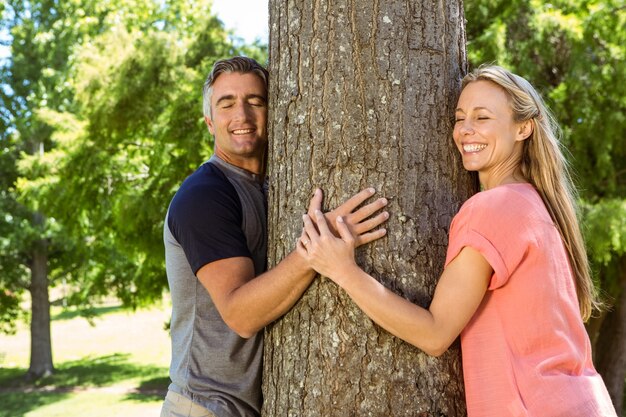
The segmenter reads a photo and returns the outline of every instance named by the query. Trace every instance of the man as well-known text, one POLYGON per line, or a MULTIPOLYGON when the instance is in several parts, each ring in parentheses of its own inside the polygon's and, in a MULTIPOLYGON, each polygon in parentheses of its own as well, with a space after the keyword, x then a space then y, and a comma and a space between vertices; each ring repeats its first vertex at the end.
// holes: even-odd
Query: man
MULTIPOLYGON (((267 233, 266 228, 265 163, 267 141, 267 71, 254 60, 242 56, 216 62, 204 86, 204 116, 209 130, 215 139, 214 156, 184 181, 170 204, 164 227, 166 266, 173 307, 171 323, 172 357, 170 372, 171 381, 160 416, 259 417, 261 405, 261 369, 264 327, 289 311, 316 276, 295 250, 274 268, 266 272, 267 233)), ((366 243, 384 236, 385 229, 370 231, 388 218, 387 212, 370 217, 387 203, 382 198, 351 213, 374 192, 368 188, 326 215, 332 224, 338 215, 344 216, 360 244, 366 243)), ((309 211, 321 208, 322 193, 318 189, 310 203, 309 211)))

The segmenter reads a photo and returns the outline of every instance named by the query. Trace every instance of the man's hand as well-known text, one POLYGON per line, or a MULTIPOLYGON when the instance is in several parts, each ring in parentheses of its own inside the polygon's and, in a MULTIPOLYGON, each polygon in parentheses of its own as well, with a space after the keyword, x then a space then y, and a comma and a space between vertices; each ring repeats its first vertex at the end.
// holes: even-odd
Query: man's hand
MULTIPOLYGON (((387 205, 387 200, 384 198, 380 198, 373 202, 357 209, 364 202, 375 194, 375 188, 367 188, 358 193, 333 210, 324 214, 329 228, 335 236, 340 237, 336 227, 336 221, 337 217, 342 217, 344 222, 355 240, 355 247, 371 242, 384 236, 387 232, 384 228, 373 230, 386 221, 389 217, 388 212, 384 211, 374 216, 373 215, 387 205)), ((321 189, 316 189, 309 205, 308 215, 314 222, 316 218, 315 213, 316 210, 322 210, 322 206, 323 194, 321 189)))

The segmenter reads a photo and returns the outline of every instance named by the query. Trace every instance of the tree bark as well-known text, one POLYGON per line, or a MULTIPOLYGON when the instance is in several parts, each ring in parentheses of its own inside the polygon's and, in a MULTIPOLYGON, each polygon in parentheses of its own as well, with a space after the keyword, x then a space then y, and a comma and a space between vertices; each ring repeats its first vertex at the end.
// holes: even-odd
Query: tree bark
MULTIPOLYGON (((441 2, 392 0, 386 2, 270 0, 270 130, 269 169, 271 184, 269 196, 269 265, 274 265, 293 249, 302 227, 301 216, 315 187, 324 189, 326 209, 332 208, 366 186, 373 186, 389 200, 388 237, 357 251, 358 263, 392 290, 422 306, 428 306, 444 263, 450 221, 462 202, 476 190, 476 179, 465 172, 451 140, 452 120, 461 78, 466 66, 463 7, 460 0, 441 2)), ((317 279, 294 308, 279 321, 267 327, 263 382, 265 416, 461 416, 466 415, 458 344, 440 358, 432 358, 374 325, 329 279, 317 279)))
POLYGON ((623 289, 616 300, 612 310, 607 313, 602 323, 601 330, 596 345, 596 363, 598 371, 602 376, 604 380, 612 400, 617 412, 618 417, 624 416, 624 396, 626 373, 626 289, 626 260, 623 260, 620 268, 621 274, 621 278, 619 288, 623 289))
MULTIPOLYGON (((32 305, 31 310, 32 315, 31 320, 31 351, 30 364, 27 376, 28 379, 37 379, 51 374, 54 370, 52 356, 50 321, 50 305, 48 287, 48 278, 47 267, 48 259, 47 248, 48 244, 46 239, 41 239, 35 242, 32 255, 31 266, 31 283, 29 289, 31 296, 32 305)), ((35 222, 42 225, 45 220, 42 215, 37 212, 35 222)))

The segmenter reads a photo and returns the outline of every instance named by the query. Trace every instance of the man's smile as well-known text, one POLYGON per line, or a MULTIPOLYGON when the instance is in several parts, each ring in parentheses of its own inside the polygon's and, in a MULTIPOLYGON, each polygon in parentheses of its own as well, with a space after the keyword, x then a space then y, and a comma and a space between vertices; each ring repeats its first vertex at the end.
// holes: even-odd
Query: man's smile
POLYGON ((252 128, 249 128, 245 129, 236 129, 231 132, 235 135, 243 135, 251 133, 252 133, 257 129, 252 128))

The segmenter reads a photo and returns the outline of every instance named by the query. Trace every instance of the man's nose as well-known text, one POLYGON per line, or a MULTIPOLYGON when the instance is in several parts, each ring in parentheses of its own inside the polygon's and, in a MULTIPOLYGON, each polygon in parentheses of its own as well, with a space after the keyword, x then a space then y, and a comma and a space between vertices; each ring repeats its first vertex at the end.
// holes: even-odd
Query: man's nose
POLYGON ((239 120, 245 120, 249 118, 250 112, 249 106, 246 105, 246 103, 239 103, 235 105, 234 119, 239 120))

